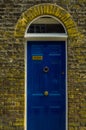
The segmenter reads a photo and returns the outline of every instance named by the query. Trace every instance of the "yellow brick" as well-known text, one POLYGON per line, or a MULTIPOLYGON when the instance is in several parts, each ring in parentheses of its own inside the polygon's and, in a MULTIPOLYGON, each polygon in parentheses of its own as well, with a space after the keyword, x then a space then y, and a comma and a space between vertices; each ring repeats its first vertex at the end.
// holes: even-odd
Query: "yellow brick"
POLYGON ((78 130, 86 130, 86 127, 80 127, 80 129, 78 130))
POLYGON ((74 127, 70 127, 69 130, 75 130, 74 127))
POLYGON ((67 11, 60 7, 52 4, 42 4, 37 6, 32 7, 26 11, 25 12, 18 21, 18 22, 15 29, 14 35, 17 37, 24 37, 25 29, 26 31, 27 26, 32 20, 40 15, 46 15, 44 14, 50 15, 50 14, 56 17, 63 22, 63 23, 66 27, 69 37, 73 37, 78 36, 78 33, 76 29, 75 24, 70 15, 67 11))

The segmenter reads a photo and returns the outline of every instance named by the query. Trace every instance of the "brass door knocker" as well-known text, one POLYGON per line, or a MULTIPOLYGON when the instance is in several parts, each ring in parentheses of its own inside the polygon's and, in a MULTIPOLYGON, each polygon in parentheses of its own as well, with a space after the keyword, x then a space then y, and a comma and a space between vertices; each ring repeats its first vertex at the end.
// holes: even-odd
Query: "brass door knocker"
POLYGON ((48 72, 49 70, 49 69, 46 65, 43 69, 44 72, 48 72))
POLYGON ((48 96, 49 95, 48 91, 44 91, 44 96, 48 96))

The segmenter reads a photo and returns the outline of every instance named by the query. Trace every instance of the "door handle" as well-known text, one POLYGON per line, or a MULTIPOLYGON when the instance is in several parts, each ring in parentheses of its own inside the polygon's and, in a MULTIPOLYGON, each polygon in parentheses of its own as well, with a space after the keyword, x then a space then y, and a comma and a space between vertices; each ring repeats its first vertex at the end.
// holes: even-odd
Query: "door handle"
POLYGON ((48 96, 49 94, 49 92, 48 91, 44 91, 44 96, 48 96))

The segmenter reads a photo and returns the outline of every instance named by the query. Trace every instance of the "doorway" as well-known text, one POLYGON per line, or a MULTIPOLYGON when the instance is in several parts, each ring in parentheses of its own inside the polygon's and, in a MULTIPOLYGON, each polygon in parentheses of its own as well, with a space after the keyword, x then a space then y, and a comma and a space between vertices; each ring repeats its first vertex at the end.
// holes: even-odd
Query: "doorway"
POLYGON ((46 17, 49 21, 43 25, 43 19, 38 21, 34 21, 33 25, 29 26, 26 37, 30 39, 28 40, 27 38, 27 45, 26 50, 27 54, 27 84, 26 89, 27 95, 26 104, 27 114, 26 118, 27 124, 27 130, 37 130, 35 129, 42 130, 66 130, 67 118, 67 87, 66 83, 67 79, 66 74, 66 47, 66 43, 67 35, 65 34, 65 30, 61 23, 52 21, 51 26, 52 24, 54 28, 56 23, 58 28, 60 25, 62 30, 55 28, 52 33, 52 27, 48 24, 50 20, 46 17), (44 31, 46 29, 48 32, 44 31), (33 31, 31 30, 35 30, 35 32, 33 31), (42 28, 43 32, 41 31, 42 28), (51 31, 48 31, 50 29, 51 31))

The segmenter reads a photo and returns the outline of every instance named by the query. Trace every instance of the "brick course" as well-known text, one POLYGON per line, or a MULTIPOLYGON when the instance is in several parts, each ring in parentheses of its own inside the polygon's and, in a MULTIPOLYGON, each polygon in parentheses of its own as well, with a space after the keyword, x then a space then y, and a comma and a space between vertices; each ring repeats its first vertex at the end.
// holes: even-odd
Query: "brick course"
POLYGON ((25 43, 24 38, 20 37, 21 38, 15 38, 14 35, 15 28, 18 21, 21 15, 27 10, 34 5, 41 3, 54 3, 60 6, 66 10, 71 14, 72 18, 76 23, 76 26, 78 30, 81 35, 77 38, 69 38, 68 41, 68 110, 68 124, 69 130, 86 130, 86 77, 86 36, 85 38, 86 32, 86 1, 84 0, 34 0, 0 0, 0 130, 24 130, 24 111, 25 99, 24 101, 25 95, 24 96, 25 88, 25 61, 24 52, 25 54, 24 45, 25 43))

